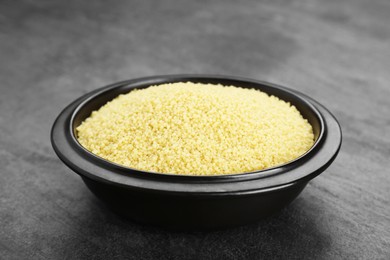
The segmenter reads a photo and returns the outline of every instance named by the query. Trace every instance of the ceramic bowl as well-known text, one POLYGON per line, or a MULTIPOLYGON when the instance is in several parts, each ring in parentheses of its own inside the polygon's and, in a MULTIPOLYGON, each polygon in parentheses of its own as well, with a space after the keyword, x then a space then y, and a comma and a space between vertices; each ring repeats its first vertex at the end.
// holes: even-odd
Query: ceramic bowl
POLYGON ((311 98, 296 91, 273 84, 255 80, 224 76, 196 75, 166 75, 133 79, 109 85, 86 94, 76 100, 63 110, 54 123, 51 134, 52 145, 59 158, 71 169, 80 176, 89 189, 112 210, 135 221, 173 228, 214 228, 246 224, 277 212, 296 198, 309 181, 324 171, 332 162, 338 153, 342 138, 340 126, 335 118, 327 109, 311 98), (164 83, 182 82, 186 81, 227 85, 257 89, 280 98, 294 105, 313 127, 316 142, 311 149, 300 157, 288 163, 271 168, 259 171, 228 175, 196 176, 165 174, 141 171, 115 164, 93 154, 80 145, 77 139, 75 130, 90 114, 120 94, 127 93, 134 89, 140 89, 164 83))

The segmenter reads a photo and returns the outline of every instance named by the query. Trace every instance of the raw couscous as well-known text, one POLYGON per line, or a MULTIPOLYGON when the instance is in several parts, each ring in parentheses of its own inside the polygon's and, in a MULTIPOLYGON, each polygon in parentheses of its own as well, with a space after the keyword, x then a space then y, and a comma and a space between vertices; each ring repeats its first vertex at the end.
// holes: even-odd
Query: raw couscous
POLYGON ((135 169, 161 173, 192 175, 216 175, 249 172, 273 167, 293 160, 302 155, 312 147, 314 141, 313 128, 293 105, 258 90, 227 86, 186 82, 157 85, 120 95, 91 114, 77 129, 77 138, 81 145, 91 152, 109 161, 135 169))

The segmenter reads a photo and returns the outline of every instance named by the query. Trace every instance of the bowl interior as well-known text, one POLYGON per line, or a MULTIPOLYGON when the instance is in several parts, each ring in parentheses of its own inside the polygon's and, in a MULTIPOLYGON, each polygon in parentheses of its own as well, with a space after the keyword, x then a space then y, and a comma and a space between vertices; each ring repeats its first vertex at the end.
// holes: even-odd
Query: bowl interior
MULTIPOLYGON (((257 173, 284 166, 288 164, 292 164, 313 151, 318 144, 324 133, 324 123, 320 113, 314 106, 302 97, 297 95, 292 91, 288 89, 266 83, 224 78, 192 77, 158 77, 145 80, 130 81, 104 88, 89 96, 76 108, 73 114, 71 122, 71 132, 78 145, 85 150, 77 141, 77 134, 76 129, 93 111, 98 109, 119 95, 127 93, 134 89, 141 89, 146 88, 152 85, 156 85, 165 83, 184 82, 207 83, 227 85, 231 85, 244 88, 252 88, 257 89, 274 96, 278 97, 283 100, 289 102, 297 108, 305 119, 312 125, 315 138, 315 142, 312 148, 299 158, 281 165, 259 171, 257 173)), ((214 178, 236 175, 242 175, 248 173, 239 173, 241 174, 221 175, 210 175, 214 178)), ((138 171, 133 169, 122 166, 116 165, 117 166, 134 171, 138 171)), ((92 156, 97 157, 97 156, 87 151, 92 156)), ((108 161, 99 157, 101 160, 108 161)), ((177 176, 186 176, 184 175, 174 175, 177 176)), ((114 165, 116 163, 108 162, 114 165)), ((209 176, 201 176, 206 178, 209 176)))

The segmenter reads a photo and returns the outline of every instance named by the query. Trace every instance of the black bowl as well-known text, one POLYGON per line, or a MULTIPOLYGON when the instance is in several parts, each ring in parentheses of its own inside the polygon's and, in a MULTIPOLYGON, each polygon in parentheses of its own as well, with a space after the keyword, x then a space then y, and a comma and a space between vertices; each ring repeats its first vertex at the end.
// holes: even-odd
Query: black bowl
POLYGON ((113 210, 136 221, 177 228, 211 228, 238 225, 253 222, 278 211, 290 203, 303 189, 310 180, 325 170, 335 158, 341 145, 341 129, 333 115, 321 105, 312 99, 296 91, 272 84, 253 80, 221 76, 197 75, 170 75, 141 78, 116 83, 91 92, 79 98, 63 110, 54 123, 51 134, 52 145, 59 158, 70 168, 81 176, 87 187, 113 210), (75 131, 76 127, 95 110, 122 93, 127 93, 133 89, 138 89, 169 82, 181 82, 185 81, 231 85, 247 88, 254 88, 278 97, 293 104, 312 125, 316 141, 312 148, 305 154, 293 161, 273 168, 254 172, 228 175, 200 176, 177 175, 146 172, 122 166, 108 161, 89 152, 78 143, 75 131))

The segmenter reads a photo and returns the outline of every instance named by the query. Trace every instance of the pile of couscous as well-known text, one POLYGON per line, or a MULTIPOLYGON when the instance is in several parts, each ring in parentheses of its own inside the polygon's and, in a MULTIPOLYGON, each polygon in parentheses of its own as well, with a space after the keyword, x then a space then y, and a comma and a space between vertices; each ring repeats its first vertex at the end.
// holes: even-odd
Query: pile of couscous
POLYGON ((151 172, 191 175, 212 175, 240 173, 260 170, 279 165, 295 159, 310 149, 314 142, 313 128, 294 106, 274 96, 270 96, 258 90, 227 86, 186 82, 153 86, 140 90, 135 90, 119 96, 92 113, 77 129, 78 141, 91 152, 109 161, 128 167, 151 172))

